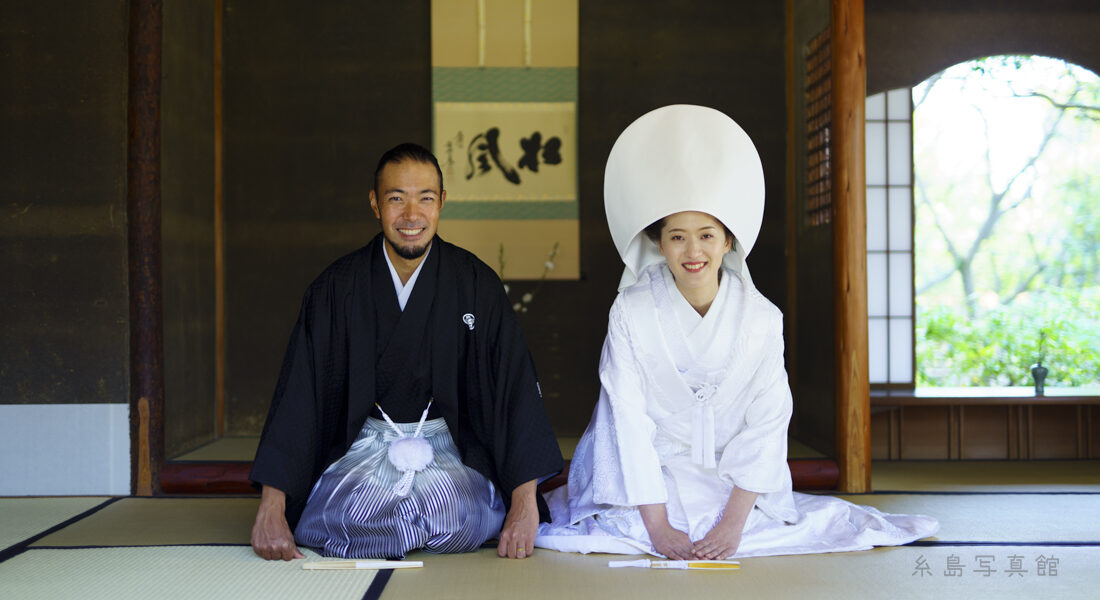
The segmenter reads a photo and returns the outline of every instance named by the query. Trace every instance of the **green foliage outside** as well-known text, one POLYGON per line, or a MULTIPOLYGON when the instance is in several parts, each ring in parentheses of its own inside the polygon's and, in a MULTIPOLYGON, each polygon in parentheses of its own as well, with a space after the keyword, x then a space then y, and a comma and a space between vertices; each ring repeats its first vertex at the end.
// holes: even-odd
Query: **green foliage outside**
POLYGON ((1047 387, 1100 385, 1100 79, 1092 72, 1061 61, 1039 57, 1001 56, 963 63, 933 76, 914 90, 914 190, 917 386, 1031 386, 1030 366, 1041 358, 1049 371, 1047 387))
POLYGON ((1029 300, 995 308, 976 320, 970 320, 947 305, 923 307, 918 316, 918 386, 1032 386, 1030 367, 1041 358, 1050 371, 1045 382, 1048 387, 1094 385, 1100 378, 1100 329, 1097 325, 1097 317, 1100 313, 1100 294, 1094 287, 1085 293, 1060 290, 1035 295, 1029 300))

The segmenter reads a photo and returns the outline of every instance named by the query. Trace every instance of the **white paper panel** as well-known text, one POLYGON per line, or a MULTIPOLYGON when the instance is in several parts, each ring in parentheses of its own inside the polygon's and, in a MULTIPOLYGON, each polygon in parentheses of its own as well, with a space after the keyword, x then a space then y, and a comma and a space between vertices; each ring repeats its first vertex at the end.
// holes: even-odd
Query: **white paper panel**
POLYGON ((869 348, 869 375, 870 383, 888 383, 888 374, 887 351, 888 347, 887 326, 887 320, 883 318, 870 318, 868 322, 869 348))
POLYGON ((130 493, 130 437, 128 404, 24 404, 0 405, 0 496, 50 495, 126 495, 130 493))
POLYGON ((866 185, 886 185, 886 124, 869 122, 866 126, 865 136, 866 148, 866 185))
POLYGON ((890 253, 889 258, 889 316, 911 316, 913 296, 912 259, 910 253, 890 253))
POLYGON ((893 120, 911 120, 912 112, 911 104, 912 100, 912 93, 910 88, 901 88, 887 91, 887 99, 888 119, 893 120))
POLYGON ((889 147, 888 151, 889 165, 889 185, 911 185, 912 164, 911 159, 912 143, 910 138, 911 132, 909 123, 896 123, 892 122, 888 124, 889 147))
POLYGON ((887 218, 887 195, 886 188, 874 187, 867 189, 866 195, 867 209, 867 251, 883 251, 887 249, 887 233, 888 229, 887 218))
POLYGON ((885 101, 885 93, 879 93, 871 96, 867 97, 865 107, 865 120, 885 120, 886 116, 885 101))
POLYGON ((912 200, 911 187, 889 187, 889 249, 907 251, 911 249, 912 243, 911 217, 912 211, 912 200))
POLYGON ((885 253, 869 253, 867 259, 868 289, 868 316, 887 316, 887 258, 885 253))
POLYGON ((909 383, 913 382, 912 363, 912 343, 913 325, 911 319, 889 319, 889 378, 891 383, 909 383))

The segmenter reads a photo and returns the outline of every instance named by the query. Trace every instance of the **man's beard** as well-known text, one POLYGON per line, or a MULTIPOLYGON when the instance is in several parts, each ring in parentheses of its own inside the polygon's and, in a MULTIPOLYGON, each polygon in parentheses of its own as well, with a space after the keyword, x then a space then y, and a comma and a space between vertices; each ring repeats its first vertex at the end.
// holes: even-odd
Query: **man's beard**
POLYGON ((430 240, 420 247, 403 247, 395 243, 387 237, 385 239, 398 255, 407 260, 414 260, 419 258, 424 255, 430 245, 431 241, 430 240))

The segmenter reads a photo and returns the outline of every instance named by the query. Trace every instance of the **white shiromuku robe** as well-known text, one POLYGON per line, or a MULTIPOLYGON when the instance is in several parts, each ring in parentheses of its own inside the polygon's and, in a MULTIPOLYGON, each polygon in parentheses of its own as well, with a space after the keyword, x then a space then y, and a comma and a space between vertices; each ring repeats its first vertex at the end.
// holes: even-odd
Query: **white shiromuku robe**
POLYGON ((637 506, 665 503, 670 524, 698 542, 719 520, 734 486, 759 494, 747 519, 736 557, 860 550, 877 545, 904 544, 936 533, 939 523, 931 517, 887 514, 833 497, 793 493, 787 458, 787 430, 793 405, 783 361, 782 314, 737 272, 723 267, 719 290, 705 317, 699 315, 679 292, 666 265, 648 266, 636 283, 620 293, 612 307, 599 369, 602 391, 592 418, 573 455, 567 484, 547 494, 553 522, 541 524, 535 546, 565 551, 656 555, 637 506))

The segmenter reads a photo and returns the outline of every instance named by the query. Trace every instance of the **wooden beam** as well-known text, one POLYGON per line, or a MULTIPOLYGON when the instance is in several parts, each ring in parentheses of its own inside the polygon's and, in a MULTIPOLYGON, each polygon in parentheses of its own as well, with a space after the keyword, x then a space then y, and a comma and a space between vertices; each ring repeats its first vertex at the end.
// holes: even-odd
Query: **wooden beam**
POLYGON ((836 379, 836 427, 837 459, 840 472, 839 491, 853 493, 867 492, 870 488, 870 426, 867 313, 866 256, 865 154, 864 128, 866 85, 865 41, 863 0, 831 0, 832 96, 832 134, 831 155, 833 179, 834 233, 834 276, 836 379))
POLYGON ((162 24, 161 0, 131 0, 129 22, 128 150, 127 177, 128 258, 129 266, 131 482, 131 490, 134 495, 149 496, 159 492, 159 472, 164 460, 164 391, 161 257, 160 131, 162 24))

